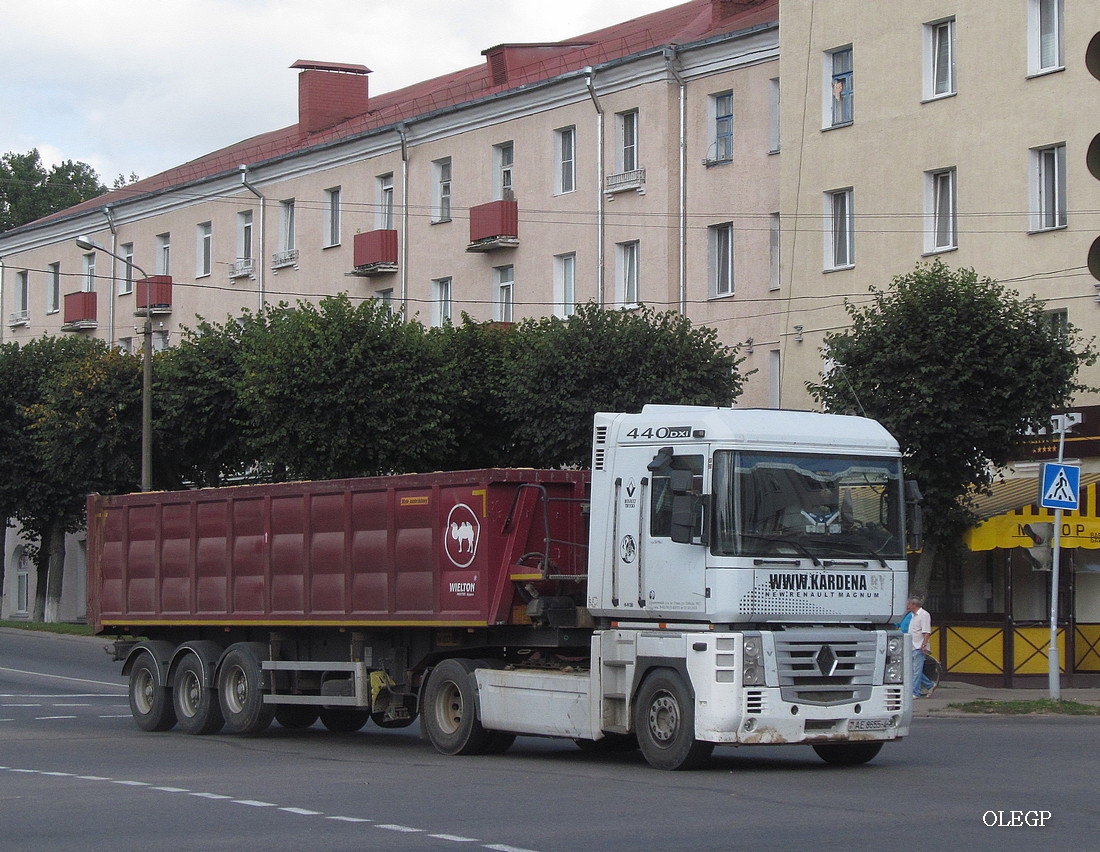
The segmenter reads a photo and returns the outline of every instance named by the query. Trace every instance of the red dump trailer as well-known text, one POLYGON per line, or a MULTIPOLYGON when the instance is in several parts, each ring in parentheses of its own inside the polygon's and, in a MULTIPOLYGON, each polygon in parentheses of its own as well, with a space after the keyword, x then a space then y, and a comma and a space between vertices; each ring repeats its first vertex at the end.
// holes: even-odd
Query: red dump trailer
MULTIPOLYGON (((273 715, 291 726, 320 719, 340 731, 359 727, 370 717, 383 724, 404 724, 415 716, 417 676, 436 659, 459 650, 468 656, 505 642, 566 644, 584 592, 588 474, 578 470, 484 470, 89 497, 89 613, 99 633, 139 637, 116 642, 116 651, 131 679, 131 705, 139 724, 154 731, 175 725, 200 734, 227 727, 246 734, 267 726, 273 715)), ((587 634, 577 638, 587 651, 587 634)))

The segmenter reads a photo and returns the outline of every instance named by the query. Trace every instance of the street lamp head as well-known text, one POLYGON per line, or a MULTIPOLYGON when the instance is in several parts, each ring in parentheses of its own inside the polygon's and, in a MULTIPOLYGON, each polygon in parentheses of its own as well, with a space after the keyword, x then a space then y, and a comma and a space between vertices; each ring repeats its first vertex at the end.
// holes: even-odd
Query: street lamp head
POLYGON ((76 237, 75 241, 79 248, 87 251, 104 250, 104 248, 86 236, 83 235, 76 237))

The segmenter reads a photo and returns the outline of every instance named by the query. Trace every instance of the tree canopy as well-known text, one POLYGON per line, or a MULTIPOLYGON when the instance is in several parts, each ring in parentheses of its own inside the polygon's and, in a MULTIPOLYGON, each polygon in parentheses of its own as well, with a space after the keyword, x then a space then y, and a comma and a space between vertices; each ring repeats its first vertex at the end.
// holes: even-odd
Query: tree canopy
POLYGON ((37 148, 22 154, 9 152, 0 157, 0 231, 5 231, 65 209, 81 202, 104 194, 107 190, 92 167, 85 163, 68 160, 47 169, 42 163, 37 148))
POLYGON ((927 545, 913 586, 924 590, 938 547, 954 542, 974 520, 968 497, 991 484, 996 470, 1018 456, 1027 432, 1048 425, 1050 416, 1069 407, 1073 393, 1086 389, 1077 380, 1079 368, 1096 360, 1091 342, 1083 341, 1075 329, 1054 321, 1039 298, 1023 298, 989 278, 981 278, 971 269, 951 269, 938 260, 894 278, 888 289, 873 289, 869 305, 848 305, 851 328, 825 336, 825 355, 832 365, 820 383, 808 383, 808 389, 828 412, 864 414, 882 422, 901 443, 909 474, 918 481, 924 496, 927 545))

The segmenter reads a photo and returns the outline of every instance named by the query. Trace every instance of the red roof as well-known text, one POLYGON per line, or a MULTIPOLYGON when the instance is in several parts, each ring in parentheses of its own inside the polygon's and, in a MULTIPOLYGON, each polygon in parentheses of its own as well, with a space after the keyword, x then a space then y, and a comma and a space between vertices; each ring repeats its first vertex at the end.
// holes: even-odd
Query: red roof
MULTIPOLYGON (((369 111, 313 134, 304 132, 297 124, 255 136, 37 221, 41 222, 178 186, 237 169, 242 164, 254 164, 391 125, 398 122, 611 61, 663 45, 688 43, 777 21, 779 0, 694 0, 554 44, 505 44, 483 51, 489 62, 369 98, 369 111), (495 65, 493 53, 506 58, 505 66, 495 65)), ((301 60, 290 67, 366 73, 365 65, 347 66, 301 60)))

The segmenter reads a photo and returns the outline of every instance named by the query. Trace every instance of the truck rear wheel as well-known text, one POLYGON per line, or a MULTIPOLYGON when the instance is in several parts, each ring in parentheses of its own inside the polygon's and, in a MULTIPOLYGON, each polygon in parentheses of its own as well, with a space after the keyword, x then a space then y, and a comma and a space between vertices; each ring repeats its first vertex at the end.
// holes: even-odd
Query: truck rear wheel
POLYGON ((180 729, 188 734, 199 735, 207 735, 220 731, 225 723, 219 704, 217 693, 213 690, 205 687, 203 681, 203 673, 201 661, 193 654, 187 654, 177 668, 174 676, 172 692, 173 705, 180 729))
POLYGON ((681 770, 696 768, 708 757, 713 749, 713 744, 696 740, 694 734, 694 709, 692 696, 679 674, 670 670, 659 670, 647 677, 640 688, 635 705, 634 722, 640 748, 647 762, 656 769, 681 770))
POLYGON ((324 707, 319 712, 320 721, 329 731, 337 733, 351 733, 361 730, 370 718, 368 711, 347 707, 324 707))
POLYGON ((276 705, 275 721, 285 728, 299 730, 310 728, 318 719, 319 714, 317 708, 308 705, 286 704, 276 705))
POLYGON ((259 734, 268 728, 274 717, 277 705, 265 703, 261 651, 252 643, 238 643, 229 648, 221 662, 218 677, 218 693, 220 705, 225 721, 225 728, 228 733, 247 735, 259 734))
POLYGON ((472 678, 477 665, 469 660, 455 658, 442 661, 432 671, 428 679, 421 708, 422 727, 427 737, 439 753, 450 755, 484 754, 495 744, 494 733, 483 728, 476 715, 476 696, 472 678))
POLYGON ((161 732, 169 730, 176 725, 177 720, 169 690, 159 685, 156 666, 149 653, 142 653, 130 670, 128 689, 130 706, 132 715, 140 729, 150 732, 161 732))
POLYGON ((826 762, 833 765, 842 765, 849 766, 867 763, 877 755, 883 746, 883 742, 856 742, 854 743, 834 743, 815 745, 813 747, 816 753, 826 762))

